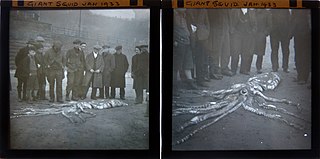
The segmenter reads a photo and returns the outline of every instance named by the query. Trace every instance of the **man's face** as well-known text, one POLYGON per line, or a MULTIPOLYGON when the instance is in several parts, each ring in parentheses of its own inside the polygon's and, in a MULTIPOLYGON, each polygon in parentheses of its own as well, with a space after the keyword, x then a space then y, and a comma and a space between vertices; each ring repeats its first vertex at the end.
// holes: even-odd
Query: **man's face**
POLYGON ((32 56, 33 56, 37 53, 33 50, 29 50, 29 54, 32 56))
POLYGON ((80 46, 83 51, 87 46, 86 44, 81 44, 80 46))
POLYGON ((135 49, 136 54, 139 54, 140 53, 140 49, 136 48, 135 49))
POLYGON ((122 51, 122 49, 118 49, 117 51, 116 49, 116 53, 120 54, 122 51))
POLYGON ((74 44, 74 48, 79 49, 80 48, 80 44, 74 44))
POLYGON ((94 48, 94 52, 97 53, 99 53, 100 49, 94 48))
POLYGON ((59 46, 53 46, 53 48, 55 52, 59 52, 61 49, 61 47, 59 46))
POLYGON ((40 48, 39 47, 38 52, 43 53, 44 52, 44 48, 42 48, 44 47, 40 48))

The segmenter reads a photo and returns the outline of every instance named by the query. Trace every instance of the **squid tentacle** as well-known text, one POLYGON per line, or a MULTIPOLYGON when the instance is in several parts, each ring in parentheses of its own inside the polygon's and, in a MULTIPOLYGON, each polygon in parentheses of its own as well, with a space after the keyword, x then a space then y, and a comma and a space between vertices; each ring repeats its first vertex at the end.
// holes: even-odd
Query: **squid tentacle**
POLYGON ((273 119, 279 120, 287 124, 288 124, 288 125, 300 130, 304 130, 305 129, 301 126, 297 124, 292 123, 283 118, 281 115, 277 114, 273 114, 267 113, 263 111, 256 108, 251 107, 246 105, 243 105, 243 108, 248 111, 255 113, 255 114, 264 116, 268 118, 273 119))
POLYGON ((181 139, 172 144, 173 146, 176 145, 180 144, 184 142, 197 133, 202 130, 217 122, 225 116, 233 112, 238 109, 242 104, 243 106, 243 103, 240 103, 238 104, 228 111, 222 114, 216 118, 212 121, 196 129, 181 139))
POLYGON ((266 109, 278 111, 280 112, 291 116, 304 121, 309 123, 311 122, 295 114, 290 112, 283 108, 280 108, 274 105, 270 104, 262 103, 258 103, 258 106, 263 108, 266 109))
POLYGON ((228 105, 230 103, 226 101, 222 101, 218 103, 214 102, 212 102, 206 103, 200 106, 201 105, 194 107, 195 106, 191 106, 190 108, 183 107, 185 108, 180 108, 173 110, 172 116, 175 116, 183 114, 200 114, 207 113, 213 111, 217 110, 215 109, 220 109, 228 105))
POLYGON ((187 122, 181 126, 180 127, 177 131, 179 132, 183 130, 187 127, 201 122, 206 120, 210 118, 216 117, 222 114, 224 114, 240 103, 244 102, 246 100, 246 96, 240 96, 239 99, 235 100, 232 102, 228 104, 229 105, 217 111, 209 113, 202 115, 197 116, 193 118, 188 122, 187 122))
POLYGON ((299 105, 300 105, 299 103, 295 103, 289 100, 285 99, 279 99, 265 96, 264 94, 258 91, 254 91, 256 92, 254 93, 258 95, 267 101, 271 102, 284 103, 289 105, 296 106, 298 110, 302 110, 301 109, 299 105))

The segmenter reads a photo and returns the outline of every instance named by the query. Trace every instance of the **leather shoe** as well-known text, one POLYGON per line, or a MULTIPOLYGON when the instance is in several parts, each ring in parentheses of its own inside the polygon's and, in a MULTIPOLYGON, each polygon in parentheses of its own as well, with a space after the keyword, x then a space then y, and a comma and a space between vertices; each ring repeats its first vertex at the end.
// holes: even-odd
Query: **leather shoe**
POLYGON ((197 86, 204 87, 209 87, 209 85, 207 83, 203 82, 197 82, 197 86))
POLYGON ((223 75, 231 77, 232 76, 232 72, 229 70, 224 70, 220 73, 223 75))
POLYGON ((247 72, 240 71, 240 74, 249 75, 251 74, 248 72, 247 72))
POLYGON ((289 70, 287 69, 282 70, 286 73, 289 73, 289 70))
POLYGON ((210 77, 211 79, 218 80, 222 80, 223 78, 223 76, 218 74, 211 74, 210 77))
POLYGON ((263 73, 262 72, 261 69, 258 69, 257 72, 259 74, 263 73))
POLYGON ((192 79, 188 79, 185 81, 186 87, 186 89, 197 89, 197 87, 192 79))

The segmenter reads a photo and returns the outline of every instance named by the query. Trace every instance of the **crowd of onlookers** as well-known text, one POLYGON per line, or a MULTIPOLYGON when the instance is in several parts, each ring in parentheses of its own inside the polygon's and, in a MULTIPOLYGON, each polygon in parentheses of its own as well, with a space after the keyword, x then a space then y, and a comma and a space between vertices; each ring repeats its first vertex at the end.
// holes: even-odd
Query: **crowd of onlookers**
MULTIPOLYGON (((91 97, 92 101, 98 98, 102 99, 107 98, 113 99, 116 95, 116 88, 120 88, 120 99, 125 100, 125 90, 126 84, 125 75, 128 70, 129 66, 128 60, 126 55, 122 53, 122 45, 112 48, 107 45, 102 46, 98 45, 93 46, 93 50, 89 53, 85 53, 87 47, 86 43, 77 39, 73 41, 73 47, 65 53, 61 50, 63 43, 60 41, 54 41, 50 49, 44 51, 44 45, 45 39, 39 35, 37 38, 28 41, 26 46, 20 49, 16 55, 15 59, 16 69, 15 76, 18 81, 17 89, 19 101, 26 101, 29 103, 38 100, 47 100, 46 91, 46 83, 49 82, 49 101, 52 102, 56 101, 61 103, 72 100, 75 101, 87 99, 88 88, 92 87, 91 97), (62 82, 65 78, 67 82, 66 88, 63 90, 62 82), (63 92, 65 90, 65 98, 63 99, 63 92), (96 95, 99 89, 99 96, 96 95)), ((135 54, 132 59, 131 74, 134 82, 133 87, 136 93, 136 97, 135 104, 141 104, 143 101, 143 92, 145 88, 148 93, 149 81, 149 54, 147 45, 135 46, 135 54)))
POLYGON ((289 73, 288 62, 289 64, 289 42, 294 36, 294 55, 295 69, 297 72, 297 77, 295 81, 299 84, 306 84, 311 70, 311 23, 310 10, 296 9, 252 9, 240 8, 238 9, 175 9, 174 14, 173 73, 173 91, 176 92, 179 79, 180 78, 184 88, 191 89, 196 89, 199 87, 207 87, 210 79, 220 80, 225 76, 234 76, 238 73, 239 61, 240 63, 239 74, 250 75, 254 55, 257 55, 256 66, 256 73, 262 73, 263 61, 271 59, 263 59, 266 51, 266 38, 270 35, 271 51, 271 57, 272 71, 276 73, 279 69, 279 50, 280 44, 282 49, 282 71, 289 73))

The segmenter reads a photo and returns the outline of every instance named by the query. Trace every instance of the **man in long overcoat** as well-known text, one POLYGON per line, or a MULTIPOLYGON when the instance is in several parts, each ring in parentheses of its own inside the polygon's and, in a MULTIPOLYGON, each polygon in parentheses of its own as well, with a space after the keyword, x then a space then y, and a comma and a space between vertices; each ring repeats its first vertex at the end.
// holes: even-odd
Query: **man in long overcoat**
POLYGON ((81 79, 83 76, 85 62, 85 58, 84 53, 80 48, 81 41, 77 39, 73 43, 74 47, 71 49, 67 51, 66 56, 67 77, 66 97, 66 101, 70 101, 69 95, 72 90, 72 100, 76 100, 75 101, 79 100, 78 98, 81 92, 81 79))
POLYGON ((102 53, 104 61, 103 79, 103 82, 105 98, 109 98, 110 94, 109 88, 111 85, 111 74, 112 72, 115 68, 115 59, 113 55, 113 54, 110 53, 110 49, 108 48, 107 48, 103 50, 102 53))
POLYGON ((96 98, 97 88, 99 88, 101 92, 101 90, 103 86, 103 82, 102 79, 103 75, 102 73, 104 69, 104 63, 103 56, 100 54, 101 46, 95 44, 93 52, 87 55, 85 61, 86 65, 86 69, 85 76, 83 81, 83 85, 87 88, 86 89, 84 93, 83 99, 86 98, 87 92, 91 84, 92 89, 91 98, 91 99, 95 100, 96 98))
POLYGON ((210 26, 210 31, 207 47, 209 53, 210 61, 209 66, 210 64, 210 77, 213 79, 222 79, 223 76, 221 74, 228 76, 229 76, 233 75, 228 66, 230 59, 230 35, 229 37, 230 17, 230 9, 209 9, 208 11, 208 15, 210 26))
POLYGON ((278 53, 279 47, 279 43, 281 43, 282 53, 283 54, 282 65, 283 71, 287 73, 289 72, 288 68, 289 58, 289 45, 291 37, 292 36, 291 29, 287 29, 291 27, 291 17, 289 9, 272 9, 271 11, 270 9, 272 16, 272 28, 270 34, 271 47, 272 51, 271 52, 271 56, 272 68, 274 72, 277 72, 279 68, 279 56, 278 58, 279 52, 278 53))
POLYGON ((125 99, 125 89, 124 89, 126 85, 125 79, 125 75, 127 71, 129 66, 127 58, 122 52, 122 46, 118 46, 114 49, 116 49, 116 53, 114 54, 115 62, 115 68, 113 72, 112 71, 111 82, 111 98, 115 98, 115 94, 116 88, 120 88, 120 99, 125 99))
POLYGON ((25 100, 27 99, 26 96, 28 74, 27 75, 25 69, 26 69, 25 65, 23 61, 28 55, 29 48, 32 47, 35 42, 33 41, 35 40, 30 39, 26 44, 28 45, 20 49, 15 57, 16 72, 15 73, 14 77, 16 77, 18 81, 17 89, 19 101, 25 100))
POLYGON ((55 95, 54 90, 56 90, 57 99, 57 102, 63 103, 62 94, 62 81, 64 78, 65 57, 61 52, 62 44, 60 41, 55 41, 53 44, 52 48, 48 50, 45 54, 44 59, 46 65, 47 71, 47 76, 50 88, 50 102, 54 102, 55 98, 55 95))
POLYGON ((241 54, 241 58, 240 73, 242 74, 249 75, 250 70, 253 57, 254 44, 255 40, 254 41, 254 36, 257 30, 257 24, 255 14, 253 10, 249 9, 241 8, 243 9, 236 9, 232 10, 233 14, 231 17, 232 17, 232 24, 230 29, 231 35, 231 50, 232 56, 231 63, 231 67, 233 74, 237 74, 236 73, 238 67, 239 59, 239 54, 241 54))
POLYGON ((256 9, 255 12, 256 12, 257 26, 257 31, 255 35, 255 47, 254 52, 257 56, 256 64, 257 72, 258 74, 262 73, 261 69, 262 69, 263 56, 265 55, 266 43, 266 38, 270 33, 271 28, 272 24, 271 15, 270 11, 265 9, 256 9))
POLYGON ((207 9, 195 9, 191 10, 187 10, 187 13, 191 16, 188 16, 187 21, 187 25, 191 25, 196 29, 189 31, 191 32, 190 41, 191 39, 192 53, 193 53, 196 70, 196 81, 197 85, 202 87, 206 87, 208 86, 205 82, 205 77, 207 73, 207 68, 208 68, 206 60, 207 59, 207 55, 205 47, 206 42, 208 39, 210 31, 209 21, 208 18, 207 9))
POLYGON ((149 85, 148 87, 149 81, 149 54, 147 50, 147 46, 145 45, 141 45, 143 46, 137 47, 135 49, 137 54, 132 57, 132 70, 131 75, 134 80, 133 83, 133 89, 135 89, 136 96, 135 103, 136 104, 141 104, 143 101, 143 90, 146 89, 148 93, 148 91, 149 85))

